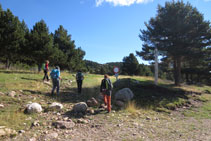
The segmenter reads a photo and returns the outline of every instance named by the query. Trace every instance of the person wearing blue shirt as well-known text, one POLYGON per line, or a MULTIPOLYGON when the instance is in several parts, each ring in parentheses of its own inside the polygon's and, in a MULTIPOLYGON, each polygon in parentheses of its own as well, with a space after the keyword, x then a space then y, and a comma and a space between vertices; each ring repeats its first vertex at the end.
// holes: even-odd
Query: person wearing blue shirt
POLYGON ((60 70, 58 66, 57 66, 51 71, 50 75, 52 79, 53 87, 52 88, 51 95, 55 94, 54 93, 54 91, 57 87, 56 93, 57 91, 57 95, 59 95, 60 81, 61 77, 60 79, 60 70))

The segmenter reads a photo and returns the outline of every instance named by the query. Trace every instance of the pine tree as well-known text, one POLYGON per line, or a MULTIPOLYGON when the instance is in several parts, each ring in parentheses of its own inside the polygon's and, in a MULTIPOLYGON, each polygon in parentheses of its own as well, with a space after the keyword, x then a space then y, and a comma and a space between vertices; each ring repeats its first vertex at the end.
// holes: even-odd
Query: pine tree
POLYGON ((174 73, 175 85, 179 85, 181 81, 181 66, 182 62, 183 62, 189 58, 195 58, 195 59, 203 57, 203 49, 208 46, 211 42, 211 33, 210 22, 204 20, 203 14, 199 13, 197 9, 193 7, 188 3, 186 4, 181 1, 166 2, 164 7, 158 5, 158 12, 156 17, 150 19, 149 23, 145 23, 147 30, 141 30, 140 38, 144 43, 143 47, 141 52, 137 52, 137 54, 144 58, 149 60, 153 59, 153 52, 156 46, 160 52, 162 50, 162 56, 171 59, 174 67, 174 73))

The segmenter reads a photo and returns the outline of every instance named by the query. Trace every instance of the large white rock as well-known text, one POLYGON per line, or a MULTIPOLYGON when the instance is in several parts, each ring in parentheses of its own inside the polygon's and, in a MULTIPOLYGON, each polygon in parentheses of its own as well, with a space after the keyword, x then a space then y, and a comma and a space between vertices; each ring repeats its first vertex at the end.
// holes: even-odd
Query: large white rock
POLYGON ((49 107, 49 109, 54 110, 59 110, 63 109, 63 105, 59 103, 55 102, 53 102, 49 107))
POLYGON ((76 103, 73 107, 73 111, 77 113, 81 113, 79 112, 85 113, 86 112, 88 107, 86 103, 84 102, 78 102, 80 103, 76 103))
POLYGON ((38 113, 42 112, 42 108, 40 104, 36 103, 30 103, 32 104, 28 104, 27 107, 27 113, 31 113, 29 114, 34 113, 38 113))
POLYGON ((118 100, 126 102, 131 100, 134 96, 133 92, 128 88, 124 88, 118 91, 117 92, 115 95, 115 100, 118 100))

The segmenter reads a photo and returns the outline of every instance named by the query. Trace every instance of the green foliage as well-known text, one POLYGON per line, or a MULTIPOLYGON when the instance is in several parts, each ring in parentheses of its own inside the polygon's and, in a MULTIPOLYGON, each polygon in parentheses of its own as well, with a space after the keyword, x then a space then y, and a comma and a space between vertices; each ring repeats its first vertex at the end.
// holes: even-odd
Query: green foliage
POLYGON ((141 30, 140 38, 144 43, 143 47, 141 52, 137 52, 138 55, 147 60, 153 60, 153 52, 156 46, 160 52, 160 55, 169 59, 174 66, 174 71, 175 85, 179 85, 181 81, 181 64, 186 61, 190 59, 195 60, 203 57, 203 51, 207 46, 211 44, 211 38, 210 40, 211 33, 210 22, 204 20, 203 14, 199 13, 197 9, 193 7, 188 3, 186 4, 181 1, 166 2, 164 7, 158 5, 158 13, 156 17, 150 19, 149 23, 145 23, 147 30, 141 30))
POLYGON ((122 73, 124 74, 133 75, 137 75, 138 73, 139 68, 139 64, 137 59, 132 52, 131 54, 130 52, 130 55, 126 57, 123 58, 123 62, 122 73))
POLYGON ((50 34, 46 23, 42 20, 38 22, 34 25, 32 30, 30 32, 24 21, 20 22, 18 18, 14 16, 10 10, 5 11, 4 12, 0 5, 0 54, 1 56, 0 61, 4 63, 8 69, 11 64, 16 64, 17 61, 30 65, 37 64, 39 72, 41 69, 41 64, 46 60, 50 60, 50 65, 59 65, 62 69, 66 69, 75 71, 79 69, 86 71, 85 64, 83 60, 85 53, 80 47, 76 48, 74 40, 71 39, 71 35, 68 35, 66 30, 61 25, 55 32, 55 34, 50 34))
MULTIPOLYGON (((69 70, 77 71, 78 69, 85 70, 85 65, 83 59, 85 52, 80 48, 76 48, 75 43, 75 41, 71 39, 71 35, 68 35, 67 30, 64 29, 62 25, 60 25, 60 26, 55 32, 53 35, 54 39, 54 44, 55 48, 60 50, 60 52, 57 51, 56 54, 60 54, 58 56, 59 58, 57 59, 61 61, 56 61, 52 62, 55 63, 61 67, 61 68, 65 68, 69 70), (61 59, 63 60, 60 60, 61 59)), ((53 57, 54 59, 56 58, 54 57, 53 57)))
POLYGON ((4 62, 6 64, 6 68, 9 68, 11 63, 12 63, 16 62, 19 58, 20 47, 24 40, 24 32, 21 26, 21 24, 17 16, 16 18, 8 8, 7 11, 3 11, 1 8, 0 13, 0 57, 1 55, 0 61, 4 62))

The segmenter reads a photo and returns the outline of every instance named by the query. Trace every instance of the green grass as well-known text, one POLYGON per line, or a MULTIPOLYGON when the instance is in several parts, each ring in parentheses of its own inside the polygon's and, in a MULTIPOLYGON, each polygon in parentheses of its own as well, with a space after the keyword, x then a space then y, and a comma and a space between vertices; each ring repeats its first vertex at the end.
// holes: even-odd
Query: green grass
POLYGON ((194 117, 198 119, 202 119, 200 118, 207 119, 211 119, 211 96, 210 94, 206 94, 206 95, 200 97, 204 100, 206 100, 206 102, 204 102, 202 106, 198 108, 193 108, 184 112, 183 114, 188 117, 194 117))

